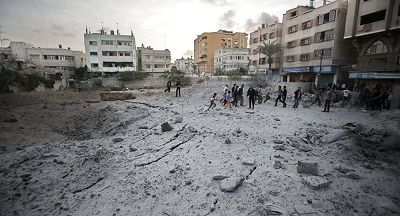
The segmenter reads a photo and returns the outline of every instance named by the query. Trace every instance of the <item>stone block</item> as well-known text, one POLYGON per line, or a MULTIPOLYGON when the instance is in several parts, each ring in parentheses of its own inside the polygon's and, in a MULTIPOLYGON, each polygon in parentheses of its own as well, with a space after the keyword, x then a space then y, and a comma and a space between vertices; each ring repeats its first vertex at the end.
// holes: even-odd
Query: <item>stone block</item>
POLYGON ((312 176, 310 177, 303 177, 301 181, 304 184, 315 190, 321 189, 324 188, 329 187, 330 183, 331 182, 327 180, 320 177, 312 176))
POLYGON ((228 192, 233 192, 235 190, 243 183, 244 179, 245 178, 237 177, 230 177, 232 178, 227 178, 222 180, 221 183, 221 191, 228 192))
POLYGON ((316 163, 310 163, 298 161, 297 170, 298 173, 305 173, 309 174, 318 175, 318 164, 316 163))

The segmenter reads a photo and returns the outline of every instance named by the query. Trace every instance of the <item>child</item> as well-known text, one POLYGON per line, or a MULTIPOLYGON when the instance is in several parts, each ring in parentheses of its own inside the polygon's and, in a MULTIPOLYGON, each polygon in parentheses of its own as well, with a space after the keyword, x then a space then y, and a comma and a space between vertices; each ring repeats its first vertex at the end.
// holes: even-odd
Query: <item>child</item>
POLYGON ((231 91, 228 91, 228 92, 225 96, 226 103, 224 108, 226 109, 229 105, 230 108, 232 108, 231 97, 231 91))
POLYGON ((211 109, 210 108, 214 109, 216 106, 215 102, 217 94, 218 93, 214 93, 212 97, 210 103, 211 101, 211 103, 208 109, 207 110, 211 109))

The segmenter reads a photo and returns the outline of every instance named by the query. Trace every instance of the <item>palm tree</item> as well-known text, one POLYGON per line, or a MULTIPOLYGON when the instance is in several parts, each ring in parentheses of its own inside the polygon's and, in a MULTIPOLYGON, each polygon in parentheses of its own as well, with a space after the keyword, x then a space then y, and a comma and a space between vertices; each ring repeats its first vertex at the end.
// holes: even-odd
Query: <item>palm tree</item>
POLYGON ((268 43, 264 42, 263 41, 263 45, 260 45, 258 46, 259 52, 267 56, 267 61, 269 65, 269 70, 271 70, 272 58, 273 55, 278 52, 282 50, 283 50, 283 46, 280 44, 276 44, 274 40, 273 42, 268 41, 268 43))

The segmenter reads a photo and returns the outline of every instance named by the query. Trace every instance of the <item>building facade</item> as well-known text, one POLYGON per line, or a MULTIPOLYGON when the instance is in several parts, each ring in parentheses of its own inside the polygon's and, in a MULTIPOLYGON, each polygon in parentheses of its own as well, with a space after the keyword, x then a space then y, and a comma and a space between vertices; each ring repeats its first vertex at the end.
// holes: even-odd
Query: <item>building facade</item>
POLYGON ((237 71, 241 68, 248 70, 249 62, 249 55, 250 49, 248 48, 221 48, 214 51, 214 65, 215 71, 220 70, 222 73, 232 71, 237 71))
POLYGON ((149 77, 160 77, 166 71, 170 70, 171 64, 171 53, 168 49, 162 50, 155 50, 151 47, 150 46, 146 47, 142 46, 137 48, 138 58, 138 71, 140 71, 149 73, 149 77))
POLYGON ((233 33, 232 31, 220 30, 216 32, 206 32, 199 35, 197 37, 194 41, 194 61, 197 68, 196 72, 200 75, 204 76, 205 75, 209 76, 213 76, 214 68, 214 51, 221 48, 247 48, 247 43, 248 37, 247 33, 243 32, 239 32, 233 33))
POLYGON ((349 2, 347 14, 347 19, 344 38, 352 42, 352 44, 357 50, 357 63, 354 71, 350 72, 350 78, 355 80, 355 83, 362 84, 362 83, 369 84, 372 88, 379 83, 385 87, 391 87, 395 85, 400 86, 400 0, 388 0, 384 1, 374 0, 354 0, 349 2))
POLYGON ((308 6, 299 6, 286 12, 283 16, 283 41, 284 51, 282 68, 281 69, 282 81, 293 81, 297 82, 302 81, 311 82, 315 82, 315 85, 322 87, 327 87, 340 82, 348 82, 348 72, 342 68, 348 68, 356 62, 355 56, 356 52, 348 41, 343 40, 345 27, 348 2, 341 0, 328 3, 324 0, 322 6, 316 8, 312 5, 308 6))
MULTIPOLYGON (((251 33, 250 34, 249 47, 250 45, 250 65, 248 73, 251 75, 254 74, 267 74, 269 67, 267 60, 267 56, 259 52, 258 47, 263 45, 264 43, 268 44, 269 43, 282 44, 282 34, 283 28, 282 23, 276 22, 270 25, 264 24, 257 30, 251 33)), ((282 57, 283 51, 275 53, 272 57, 272 62, 271 66, 272 72, 270 79, 280 81, 279 71, 282 65, 282 57)))
POLYGON ((86 51, 87 64, 89 71, 94 72, 102 72, 103 75, 109 77, 117 77, 119 72, 133 71, 137 71, 137 60, 136 45, 135 38, 132 31, 130 35, 120 35, 119 30, 115 33, 112 29, 108 35, 106 31, 102 30, 98 33, 92 33, 87 31, 84 35, 85 53, 86 51))
POLYGON ((186 73, 187 76, 192 76, 196 75, 194 73, 195 66, 194 68, 194 62, 192 56, 191 58, 187 57, 186 59, 182 57, 181 59, 176 59, 173 65, 174 66, 180 71, 186 73))

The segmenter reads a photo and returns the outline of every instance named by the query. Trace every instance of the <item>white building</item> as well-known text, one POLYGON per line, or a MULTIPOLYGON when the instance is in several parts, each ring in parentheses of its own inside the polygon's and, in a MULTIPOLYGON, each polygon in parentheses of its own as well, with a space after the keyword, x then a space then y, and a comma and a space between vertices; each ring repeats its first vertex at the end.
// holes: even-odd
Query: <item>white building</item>
POLYGON ((249 64, 249 55, 250 49, 248 48, 221 48, 214 51, 214 68, 217 69, 217 68, 221 70, 222 71, 233 71, 238 70, 241 68, 247 69, 249 64))
POLYGON ((187 76, 193 76, 194 74, 194 62, 193 58, 191 58, 187 57, 186 59, 182 57, 181 59, 176 59, 173 65, 174 66, 180 71, 186 73, 187 76))
POLYGON ((138 56, 138 71, 146 72, 149 73, 149 77, 160 77, 166 71, 170 70, 171 64, 171 54, 169 50, 168 49, 162 50, 155 50, 151 47, 150 46, 146 47, 142 46, 137 48, 138 56))
POLYGON ((103 29, 100 33, 91 33, 86 30, 86 32, 84 35, 84 41, 87 60, 87 64, 89 71, 94 72, 102 72, 102 74, 111 77, 117 77, 119 72, 134 71, 138 71, 137 62, 136 46, 135 37, 131 31, 131 35, 120 35, 119 30, 115 33, 112 29, 108 35, 103 29))

